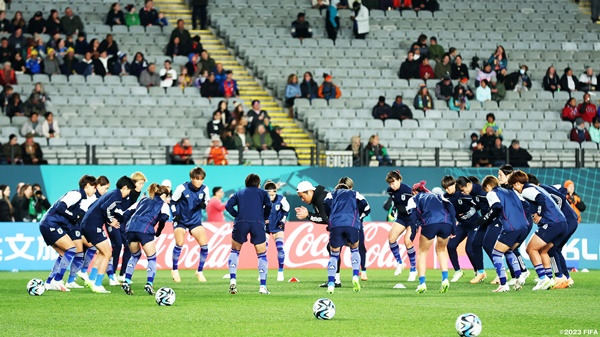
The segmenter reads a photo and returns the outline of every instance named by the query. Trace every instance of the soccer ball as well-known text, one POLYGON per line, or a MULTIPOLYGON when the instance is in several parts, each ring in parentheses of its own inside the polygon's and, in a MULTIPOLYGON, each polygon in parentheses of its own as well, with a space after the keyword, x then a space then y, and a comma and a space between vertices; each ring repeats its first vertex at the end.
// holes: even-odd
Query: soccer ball
POLYGON ((30 280, 27 284, 27 291, 29 295, 34 296, 41 296, 45 291, 45 287, 44 282, 40 279, 35 279, 35 278, 30 280))
POLYGON ((476 315, 472 313, 468 313, 460 315, 457 319, 456 326, 457 332, 459 336, 475 337, 480 335, 482 328, 482 324, 480 318, 476 315))
POLYGON ((335 314, 336 310, 334 303, 329 299, 325 298, 321 298, 316 301, 313 306, 313 313, 316 318, 322 320, 329 320, 333 318, 335 314))
POLYGON ((176 299, 176 295, 174 291, 170 288, 166 287, 162 287, 156 292, 155 299, 158 305, 161 306, 169 306, 173 305, 176 299))

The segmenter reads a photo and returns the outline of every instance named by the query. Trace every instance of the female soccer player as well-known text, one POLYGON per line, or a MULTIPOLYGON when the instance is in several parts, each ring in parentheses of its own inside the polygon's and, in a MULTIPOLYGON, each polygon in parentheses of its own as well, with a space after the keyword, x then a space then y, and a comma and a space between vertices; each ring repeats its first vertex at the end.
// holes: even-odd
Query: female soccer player
POLYGON ((76 254, 76 247, 71 238, 70 232, 77 226, 78 219, 82 217, 84 212, 80 207, 81 202, 86 199, 94 196, 96 185, 96 180, 94 176, 84 175, 79 179, 79 189, 70 191, 64 195, 49 209, 40 222, 40 231, 47 245, 52 246, 59 256, 46 282, 46 289, 50 290, 69 291, 62 280, 67 269, 72 262, 76 254))
POLYGON ((230 281, 229 290, 230 294, 237 294, 237 269, 240 251, 250 233, 250 242, 254 245, 258 259, 258 267, 260 283, 259 294, 269 294, 266 285, 268 266, 266 250, 266 238, 265 225, 269 223, 269 217, 271 213, 272 204, 267 192, 259 188, 260 184, 260 177, 255 174, 249 174, 245 180, 245 188, 235 193, 226 203, 226 209, 235 219, 232 234, 232 247, 229 260, 230 281))
POLYGON ((533 215, 533 220, 538 226, 538 228, 527 246, 527 252, 538 275, 539 280, 533 290, 546 290, 555 285, 552 276, 551 261, 548 252, 554 245, 558 245, 565 238, 567 228, 565 216, 560 210, 553 199, 544 189, 529 183, 528 177, 526 173, 520 170, 512 173, 509 178, 508 183, 528 201, 538 207, 538 212, 533 215))
POLYGON ((427 290, 425 273, 426 274, 427 255, 434 238, 436 238, 436 251, 442 274, 442 281, 440 293, 446 293, 449 287, 448 272, 448 254, 446 249, 448 244, 449 236, 455 232, 455 211, 453 206, 447 199, 429 192, 425 185, 426 181, 422 181, 413 185, 412 190, 413 196, 409 201, 407 208, 413 223, 421 225, 421 234, 419 244, 419 251, 417 261, 417 268, 419 276, 419 285, 416 290, 417 293, 422 293, 427 290))
POLYGON ((515 192, 500 187, 500 182, 496 177, 490 176, 486 176, 482 183, 482 187, 487 193, 486 197, 490 207, 488 213, 483 216, 483 223, 490 223, 497 217, 502 225, 502 230, 495 244, 493 254, 493 261, 499 278, 500 286, 492 292, 506 292, 510 290, 509 285, 506 284, 506 274, 503 261, 504 255, 509 265, 512 265, 517 280, 514 286, 514 290, 520 290, 524 283, 516 256, 513 252, 517 249, 526 238, 529 232, 527 215, 522 202, 515 192))
POLYGON ((98 252, 96 259, 88 277, 89 279, 88 285, 95 293, 111 293, 102 286, 103 278, 107 268, 111 254, 111 247, 105 232, 103 229, 104 224, 107 224, 115 229, 119 229, 123 213, 121 209, 121 204, 131 191, 135 189, 135 185, 130 177, 124 176, 118 180, 116 185, 117 189, 107 193, 101 197, 89 208, 84 217, 82 223, 82 231, 87 240, 95 246, 98 252))
POLYGON ((172 277, 175 282, 182 282, 178 270, 178 262, 184 241, 187 229, 200 246, 200 258, 198 268, 195 274, 199 282, 206 282, 206 278, 203 274, 204 265, 208 255, 208 241, 206 233, 202 224, 202 209, 205 209, 207 204, 210 199, 209 189, 204 183, 206 176, 205 171, 200 167, 196 167, 189 172, 190 181, 179 185, 175 190, 172 197, 172 203, 171 207, 173 218, 173 222, 175 241, 175 245, 173 249, 173 256, 172 277))
POLYGON ((352 282, 354 291, 357 292, 361 290, 359 274, 361 259, 358 247, 359 245, 360 228, 362 227, 362 221, 370 212, 370 206, 364 197, 359 193, 350 189, 348 185, 340 182, 332 193, 328 193, 324 201, 325 212, 329 217, 330 238, 329 242, 331 253, 327 269, 328 271, 328 280, 327 293, 333 294, 335 287, 335 276, 336 270, 340 256, 340 250, 343 245, 349 244, 351 251, 351 260, 353 272, 352 282))
POLYGON ((169 205, 170 199, 169 191, 167 187, 152 183, 148 189, 148 197, 140 200, 137 204, 134 212, 126 226, 126 232, 127 240, 131 253, 131 257, 127 264, 126 271, 126 277, 121 287, 127 295, 133 295, 131 288, 131 279, 138 261, 141 255, 140 244, 148 260, 147 275, 147 282, 144 289, 149 295, 154 295, 153 283, 156 272, 156 249, 154 238, 159 236, 164 226, 170 215, 169 205), (155 232, 154 226, 158 224, 158 228, 155 232))
POLYGON ((402 177, 399 170, 388 172, 386 180, 389 186, 387 190, 388 194, 392 197, 397 214, 395 221, 393 224, 388 237, 389 246, 398 264, 394 274, 396 276, 400 274, 404 266, 397 242, 399 236, 405 233, 404 242, 410 263, 410 271, 408 281, 410 282, 415 281, 417 276, 416 265, 416 253, 412 243, 415 237, 418 227, 411 224, 410 216, 407 214, 406 208, 408 201, 412 196, 412 191, 410 187, 402 182, 402 177))
POLYGON ((267 192, 272 203, 271 212, 266 226, 267 240, 267 247, 268 245, 268 235, 271 234, 275 242, 278 254, 278 268, 277 281, 284 281, 284 263, 285 259, 284 244, 284 228, 290 208, 289 204, 284 196, 277 194, 277 185, 270 180, 265 183, 264 188, 267 192))
POLYGON ((465 274, 460 266, 458 258, 457 248, 460 243, 466 239, 466 254, 474 267, 473 256, 472 242, 476 233, 477 221, 480 217, 477 212, 476 205, 471 196, 456 190, 455 185, 456 181, 453 177, 448 175, 443 178, 441 184, 446 193, 445 197, 451 202, 455 210, 457 223, 455 236, 450 239, 448 243, 448 254, 453 266, 455 272, 450 282, 456 282, 465 274))

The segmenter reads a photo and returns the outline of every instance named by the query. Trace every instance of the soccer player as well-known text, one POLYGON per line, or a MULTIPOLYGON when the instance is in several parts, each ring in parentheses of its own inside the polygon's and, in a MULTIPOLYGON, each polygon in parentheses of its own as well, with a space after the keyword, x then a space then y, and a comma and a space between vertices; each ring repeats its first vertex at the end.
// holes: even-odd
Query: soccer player
POLYGON ((131 257, 127 263, 125 279, 121 286, 124 292, 128 295, 133 295, 131 288, 131 279, 138 261, 141 255, 140 244, 148 260, 147 275, 147 282, 144 289, 149 295, 154 295, 154 291, 153 284, 156 272, 156 249, 154 238, 159 236, 164 226, 170 215, 169 205, 170 199, 170 194, 167 187, 152 183, 148 189, 148 197, 140 200, 135 207, 135 211, 127 223, 126 230, 127 241, 131 252, 131 257), (155 232, 154 226, 158 224, 158 228, 155 232))
POLYGON ((82 224, 82 231, 87 240, 95 246, 98 252, 96 259, 88 277, 90 281, 85 283, 96 293, 111 293, 102 286, 103 278, 107 268, 111 254, 111 246, 109 241, 103 228, 104 224, 119 229, 123 213, 121 205, 130 192, 135 189, 135 185, 131 178, 124 176, 117 181, 115 190, 106 193, 90 206, 83 219, 82 224))
POLYGON ((533 216, 533 221, 538 225, 538 229, 531 239, 527 247, 527 252, 538 275, 539 280, 533 289, 534 291, 549 289, 555 285, 552 275, 551 262, 548 252, 552 247, 562 242, 566 236, 567 230, 566 218, 548 192, 539 187, 529 183, 528 177, 526 173, 520 170, 512 173, 509 178, 508 183, 513 186, 513 189, 521 194, 524 199, 537 206, 538 210, 533 216))
POLYGON ((514 286, 514 290, 520 290, 524 282, 518 263, 517 258, 513 252, 517 249, 526 238, 529 232, 527 215, 522 202, 517 194, 513 191, 502 188, 498 179, 493 176, 486 176, 482 183, 482 187, 487 193, 486 198, 490 206, 488 212, 483 217, 483 224, 492 222, 495 218, 499 218, 502 225, 502 230, 495 244, 493 254, 493 260, 495 268, 499 278, 500 286, 492 292, 506 292, 510 290, 509 286, 506 282, 506 274, 503 261, 504 255, 509 265, 512 265, 517 280, 514 286))
POLYGON ((206 282, 206 278, 203 274, 204 265, 208 255, 208 239, 204 228, 202 225, 202 209, 205 209, 207 204, 210 199, 209 189, 204 183, 206 176, 205 171, 200 167, 196 167, 189 172, 190 181, 179 185, 175 190, 172 197, 171 207, 173 218, 173 222, 175 241, 175 245, 173 249, 173 254, 172 277, 175 282, 182 282, 178 270, 178 262, 184 241, 186 230, 193 236, 200 246, 200 259, 198 268, 195 274, 199 282, 206 282))
POLYGON ((275 242, 277 251, 278 263, 278 268, 277 281, 284 281, 284 263, 285 259, 284 244, 284 231, 285 225, 290 208, 290 206, 287 200, 284 196, 277 194, 277 185, 269 180, 265 183, 264 188, 267 192, 272 203, 271 212, 266 226, 267 240, 267 248, 268 246, 268 235, 271 234, 275 242))
POLYGON ((412 222, 421 226, 421 234, 419 244, 419 251, 417 261, 417 268, 419 276, 419 285, 416 290, 417 293, 422 293, 427 290, 425 273, 426 274, 427 255, 434 238, 437 238, 436 243, 436 251, 442 274, 442 281, 440 293, 446 293, 449 287, 448 272, 448 254, 446 249, 448 244, 449 236, 455 232, 455 212, 454 208, 450 202, 442 196, 430 193, 426 186, 426 182, 422 181, 413 185, 412 190, 413 197, 408 201, 407 210, 411 217, 412 222))
POLYGON ((388 173, 386 177, 386 181, 390 187, 386 190, 392 198, 397 215, 388 236, 388 240, 389 246, 397 262, 397 267, 394 274, 396 276, 400 274, 404 266, 397 241, 401 234, 405 232, 404 241, 410 263, 410 271, 408 281, 411 282, 415 281, 417 276, 416 263, 416 252, 413 243, 418 227, 411 223, 410 217, 407 212, 406 207, 410 198, 412 198, 412 188, 402 182, 402 177, 399 170, 395 170, 388 173))
POLYGON ((457 248, 460 243, 466 239, 466 253, 472 265, 476 265, 473 262, 473 253, 472 242, 476 233, 477 221, 480 218, 476 208, 477 206, 470 195, 463 194, 462 192, 456 190, 455 185, 456 181, 453 176, 448 175, 443 178, 441 183, 442 187, 446 192, 445 198, 451 202, 455 210, 457 223, 455 236, 450 239, 448 243, 448 254, 453 266, 455 272, 450 282, 456 282, 465 274, 460 266, 458 258, 457 248))
POLYGON ((324 201, 325 211, 329 219, 330 237, 329 244, 331 253, 327 269, 328 271, 328 280, 327 293, 333 293, 335 288, 335 276, 338 263, 340 256, 341 247, 347 243, 350 245, 353 274, 352 279, 353 289, 356 293, 361 290, 359 275, 360 265, 361 259, 358 247, 359 245, 360 227, 362 226, 362 219, 370 213, 370 206, 364 197, 359 193, 350 189, 348 185, 340 182, 332 193, 328 193, 324 201))
POLYGON ((229 292, 232 294, 237 294, 237 285, 236 276, 240 250, 250 234, 250 242, 254 245, 258 259, 258 268, 260 281, 259 294, 269 294, 266 285, 266 281, 268 269, 268 264, 266 250, 266 237, 265 224, 269 224, 269 218, 271 213, 272 205, 268 193, 260 188, 260 177, 255 174, 249 174, 245 180, 245 188, 235 193, 226 203, 226 209, 235 219, 232 234, 232 247, 229 260, 230 280, 229 292))
POLYGON ((94 176, 84 175, 79 179, 79 189, 68 192, 55 202, 43 217, 40 222, 40 230, 45 242, 48 246, 52 246, 59 256, 46 282, 45 286, 47 290, 69 291, 63 282, 63 278, 67 268, 70 266, 76 254, 76 247, 71 238, 70 234, 72 230, 80 230, 76 226, 78 219, 83 216, 83 212, 80 207, 82 200, 93 197, 96 190, 96 180, 94 176))

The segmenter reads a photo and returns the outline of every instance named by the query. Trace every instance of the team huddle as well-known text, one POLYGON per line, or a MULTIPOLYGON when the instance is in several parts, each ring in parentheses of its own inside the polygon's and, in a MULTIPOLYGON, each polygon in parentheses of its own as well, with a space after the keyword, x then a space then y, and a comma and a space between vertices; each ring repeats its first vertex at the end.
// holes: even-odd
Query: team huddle
MULTIPOLYGON (((484 267, 484 250, 495 267, 498 277, 492 283, 498 284, 497 292, 522 289, 529 274, 518 249, 524 242, 535 224, 538 228, 527 245, 527 252, 538 276, 533 290, 564 288, 573 285, 561 250, 577 227, 577 215, 566 200, 564 187, 540 184, 536 177, 505 165, 498 171, 498 177, 486 176, 480 184, 475 177, 443 177, 441 184, 444 190, 429 192, 424 181, 410 187, 403 183, 400 171, 391 171, 385 178, 392 201, 389 219, 393 224, 388 237, 390 249, 398 264, 394 275, 399 275, 404 267, 397 240, 403 234, 410 267, 408 282, 419 279, 418 294, 426 291, 426 262, 429 249, 434 242, 442 277, 440 292, 447 292, 451 282, 456 282, 465 274, 459 264, 457 246, 466 239, 466 252, 476 274, 470 283, 481 283, 487 276, 484 267), (448 259, 455 270, 452 280, 448 280, 448 259), (507 280, 504 257, 512 279, 507 280), (418 234, 419 238, 418 252, 413 243, 418 234)), ((181 282, 178 263, 187 231, 199 244, 200 256, 196 276, 199 282, 207 282, 203 270, 209 251, 207 235, 202 224, 202 216, 210 197, 208 188, 204 183, 207 174, 201 167, 190 170, 189 180, 171 191, 171 182, 152 183, 140 199, 147 178, 140 172, 119 179, 114 190, 109 191, 110 184, 107 178, 84 175, 79 181, 79 188, 68 192, 52 205, 40 222, 40 231, 47 245, 52 246, 59 255, 45 285, 47 290, 68 291, 75 288, 85 288, 76 282, 78 276, 94 293, 111 293, 102 286, 105 274, 113 286, 119 285, 128 296, 133 294, 131 279, 143 251, 147 259, 147 281, 143 290, 154 296, 154 282, 157 266, 155 237, 159 237, 168 220, 172 218, 175 243, 173 250, 172 277, 174 282, 181 282), (122 249, 123 256, 120 276, 115 275, 122 249), (68 269, 70 273, 66 282, 62 281, 68 269)), ((295 209, 297 218, 327 225, 329 234, 327 280, 322 286, 330 293, 340 286, 340 251, 343 246, 350 247, 353 291, 361 291, 361 281, 367 281, 363 219, 370 214, 371 207, 363 195, 353 190, 354 182, 348 177, 342 177, 332 192, 303 180, 297 187, 297 193, 302 201, 314 207, 314 213, 301 206, 295 209)), ((285 197, 277 193, 278 185, 268 180, 262 187, 259 175, 251 174, 245 178, 245 187, 231 196, 224 207, 234 219, 229 262, 229 293, 237 294, 237 268, 242 245, 250 238, 258 256, 259 294, 269 294, 267 283, 268 262, 267 257, 268 240, 271 235, 277 248, 278 268, 277 281, 284 281, 284 231, 290 207, 285 197)))

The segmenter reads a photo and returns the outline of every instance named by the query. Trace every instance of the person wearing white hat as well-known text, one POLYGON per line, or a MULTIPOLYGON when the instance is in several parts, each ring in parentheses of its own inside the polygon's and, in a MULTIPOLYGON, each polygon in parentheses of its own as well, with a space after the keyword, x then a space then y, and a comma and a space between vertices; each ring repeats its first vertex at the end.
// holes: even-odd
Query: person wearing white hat
POLYGON ((166 179, 161 182, 161 186, 164 186, 168 188, 169 192, 171 192, 172 188, 172 182, 168 179, 166 179))

